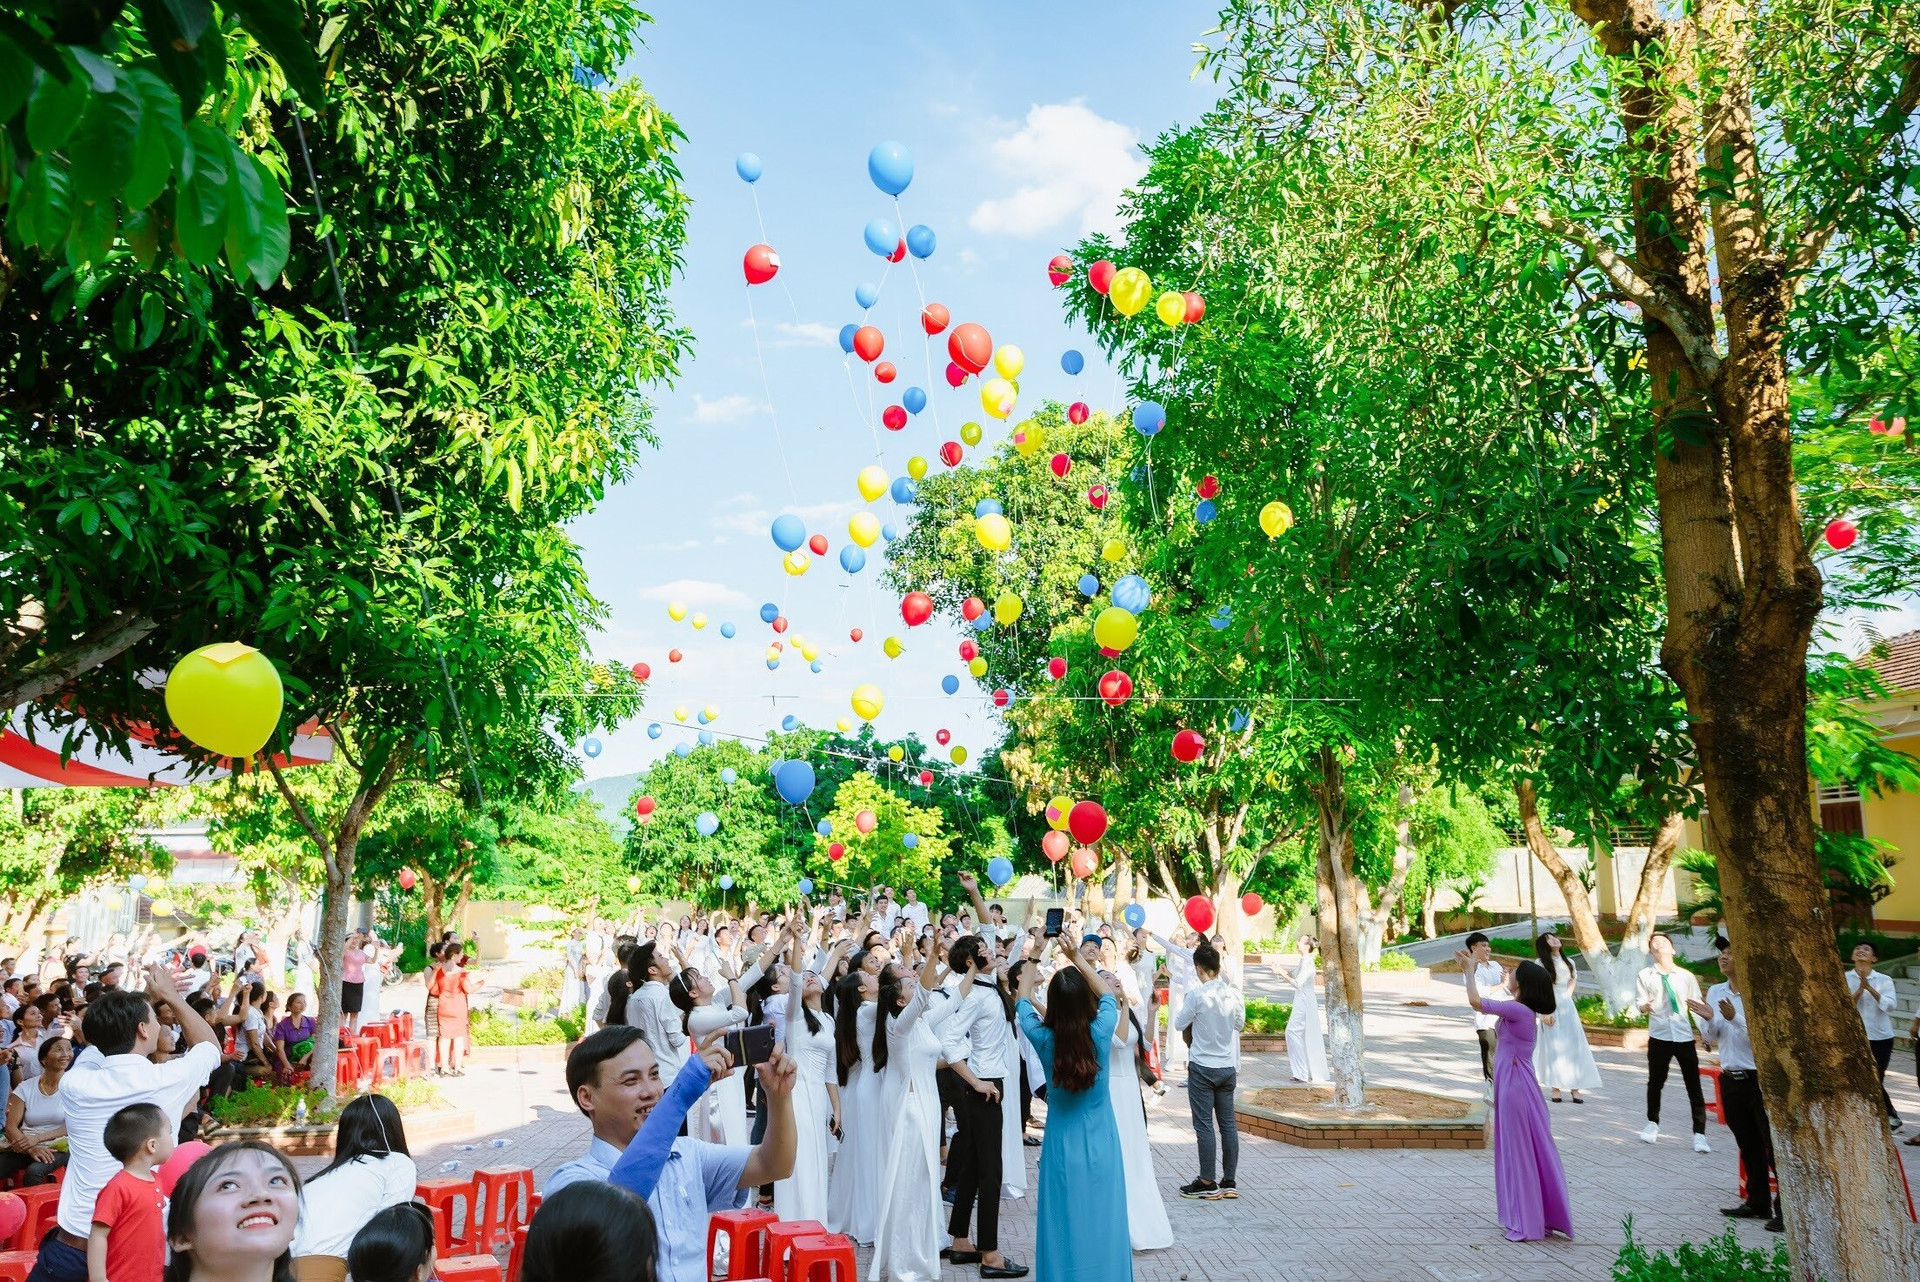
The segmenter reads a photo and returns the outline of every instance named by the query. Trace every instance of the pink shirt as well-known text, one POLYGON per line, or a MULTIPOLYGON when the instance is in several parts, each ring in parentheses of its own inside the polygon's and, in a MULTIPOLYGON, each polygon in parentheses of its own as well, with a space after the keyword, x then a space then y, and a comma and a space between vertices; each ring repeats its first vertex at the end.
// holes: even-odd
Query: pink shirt
POLYGON ((347 983, 363 983, 365 978, 365 965, 370 959, 369 954, 359 949, 348 949, 343 954, 343 981, 347 983))

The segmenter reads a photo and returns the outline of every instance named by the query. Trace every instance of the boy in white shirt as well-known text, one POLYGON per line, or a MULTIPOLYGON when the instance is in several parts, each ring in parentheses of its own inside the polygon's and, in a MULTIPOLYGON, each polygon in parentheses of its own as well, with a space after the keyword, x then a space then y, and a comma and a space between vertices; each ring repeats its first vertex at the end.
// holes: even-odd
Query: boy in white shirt
POLYGON ((1647 1124, 1639 1134, 1643 1141, 1653 1144, 1658 1139, 1661 1098, 1671 1062, 1679 1062, 1691 1112, 1694 1150, 1699 1153, 1711 1152, 1705 1136, 1705 1110, 1690 1005, 1702 1001, 1696 976, 1675 964, 1675 948, 1666 934, 1654 934, 1649 945, 1655 963, 1639 972, 1637 979, 1638 1008, 1649 1017, 1647 1124))

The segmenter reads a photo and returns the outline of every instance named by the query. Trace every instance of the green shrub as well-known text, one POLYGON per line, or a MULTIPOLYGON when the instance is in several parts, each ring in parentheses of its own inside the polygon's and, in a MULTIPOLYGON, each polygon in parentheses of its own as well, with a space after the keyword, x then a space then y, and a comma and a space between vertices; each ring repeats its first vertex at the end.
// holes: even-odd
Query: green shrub
MULTIPOLYGON (((346 1099, 331 1107, 326 1104, 326 1091, 310 1087, 281 1087, 263 1084, 253 1084, 226 1096, 213 1097, 208 1109, 217 1122, 226 1127, 267 1127, 293 1124, 300 1101, 304 1099, 307 1105, 309 1124, 331 1123, 346 1099)), ((402 1114, 444 1107, 445 1101, 433 1084, 425 1079, 416 1078, 382 1084, 376 1092, 390 1098, 402 1114)))
POLYGON ((1852 950, 1861 943, 1872 943, 1878 949, 1881 961, 1889 961, 1914 954, 1920 950, 1920 937, 1909 935, 1889 935, 1873 931, 1843 930, 1837 932, 1838 951, 1842 959, 1850 962, 1852 950))
POLYGON ((1602 1027, 1625 1028, 1647 1027, 1647 1015, 1631 1008, 1616 1015, 1608 1013, 1603 998, 1597 994, 1586 994, 1576 997, 1576 1008, 1582 1023, 1602 1027))
POLYGON ((1277 1003, 1255 998, 1245 1002, 1246 1018, 1243 1032, 1252 1035, 1272 1035, 1284 1032, 1293 1007, 1286 1003, 1277 1003))
POLYGON ((1671 1255, 1663 1251, 1651 1252, 1634 1240, 1632 1216, 1625 1220, 1625 1239, 1614 1264, 1613 1282, 1793 1282, 1785 1244, 1775 1244, 1771 1250, 1742 1248, 1730 1226, 1724 1234, 1701 1245, 1683 1244, 1671 1255))
POLYGON ((562 987, 565 975, 562 965, 548 965, 534 968, 526 972, 520 980, 519 987, 524 991, 540 991, 558 994, 562 987))
POLYGON ((1391 972, 1412 971, 1420 968, 1418 963, 1406 952, 1395 950, 1383 950, 1377 962, 1362 968, 1367 971, 1380 972, 1391 972))
POLYGON ((559 1013, 553 1022, 562 1030, 564 1041, 569 1043, 579 1041, 584 1035, 587 1013, 584 1007, 575 1007, 573 1010, 559 1013))
POLYGON ((471 1011, 470 1024, 471 1043, 476 1046, 560 1045, 571 1039, 558 1020, 551 1018, 527 1018, 515 1019, 504 1016, 492 1008, 482 1007, 471 1011))
POLYGON ((1492 937, 1488 940, 1491 952, 1499 955, 1532 959, 1536 959, 1537 955, 1534 940, 1527 938, 1492 937))

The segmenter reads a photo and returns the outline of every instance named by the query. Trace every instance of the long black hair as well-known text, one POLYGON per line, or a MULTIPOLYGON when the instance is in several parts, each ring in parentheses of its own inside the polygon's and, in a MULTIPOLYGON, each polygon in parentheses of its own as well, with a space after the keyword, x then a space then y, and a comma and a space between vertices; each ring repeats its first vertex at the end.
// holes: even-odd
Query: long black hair
POLYGON ((534 1217, 525 1241, 521 1282, 575 1282, 582 1277, 598 1282, 657 1282, 658 1240, 654 1220, 647 1203, 628 1190, 605 1182, 585 1180, 565 1186, 545 1199, 534 1217))
POLYGON ((863 949, 853 955, 847 971, 833 986, 837 1079, 842 1088, 847 1087, 853 1068, 860 1063, 857 1022, 861 1002, 860 981, 860 965, 868 951, 863 949))
POLYGON ((412 1282, 419 1270, 434 1254, 434 1227, 431 1212, 420 1202, 409 1201, 380 1209, 362 1227, 352 1240, 347 1257, 348 1271, 355 1282, 412 1282))
POLYGON ((1539 1014, 1548 1015, 1555 1013, 1556 1001, 1552 979, 1546 968, 1534 961, 1523 961, 1515 971, 1517 1000, 1539 1014))
POLYGON ((377 1092, 355 1096, 344 1107, 339 1115, 336 1127, 334 1157, 328 1165, 310 1177, 309 1183, 363 1158, 374 1159, 396 1153, 410 1156, 400 1113, 391 1100, 377 1092))
POLYGON ((668 985, 669 997, 673 1004, 682 1011, 683 1032, 690 1035, 690 1017, 695 1007, 694 996, 694 978, 700 973, 693 968, 687 968, 675 975, 668 985))
MULTIPOLYGON (((297 1205, 301 1184, 297 1170, 286 1156, 270 1145, 259 1141, 242 1141, 222 1145, 199 1157, 177 1181, 170 1199, 166 1228, 169 1246, 183 1238, 190 1241, 195 1232, 197 1205, 209 1182, 227 1170, 238 1155, 249 1152, 267 1154, 281 1165, 289 1179, 297 1205)), ((192 1250, 175 1246, 163 1272, 163 1282, 190 1282, 196 1265, 192 1250)), ((274 1261, 272 1282, 295 1282, 290 1239, 288 1248, 274 1261)))
POLYGON ((1559 966, 1565 964, 1570 975, 1573 971, 1572 961, 1566 958, 1563 953, 1557 955, 1547 942, 1556 932, 1548 931, 1541 933, 1535 940, 1536 955, 1540 964, 1548 973, 1551 982, 1557 984, 1560 978, 1559 966))
POLYGON ((1000 999, 1004 1016, 1008 1023, 1013 1023, 1015 1003, 1012 993, 1001 984, 991 948, 983 938, 976 934, 966 934, 955 940, 948 950, 948 967, 954 974, 963 974, 977 960, 985 966, 984 972, 975 975, 974 982, 976 988, 984 982, 992 988, 1000 999))
POLYGON ((1048 1075, 1050 1087, 1072 1092, 1085 1092, 1098 1082, 1099 1064, 1091 1029, 1098 1005, 1093 989, 1077 966, 1067 965, 1056 971, 1049 984, 1046 1014, 1042 1022, 1054 1035, 1054 1062, 1048 1075))
POLYGON ((872 1061, 875 1072, 885 1069, 888 1062, 887 1026, 889 1020, 905 1003, 905 967, 898 963, 888 963, 881 972, 872 1047, 872 1061))

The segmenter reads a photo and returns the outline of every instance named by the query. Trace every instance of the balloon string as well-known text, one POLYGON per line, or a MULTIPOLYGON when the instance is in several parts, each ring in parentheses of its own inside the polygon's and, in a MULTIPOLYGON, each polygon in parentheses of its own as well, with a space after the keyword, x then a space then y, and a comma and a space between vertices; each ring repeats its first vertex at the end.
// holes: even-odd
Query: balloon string
POLYGON ((782 434, 761 347, 757 319, 754 310, 751 291, 753 287, 748 285, 746 297, 747 307, 756 354, 769 414, 773 424, 777 445, 793 504, 798 505, 797 488, 794 483, 787 457, 782 434))

